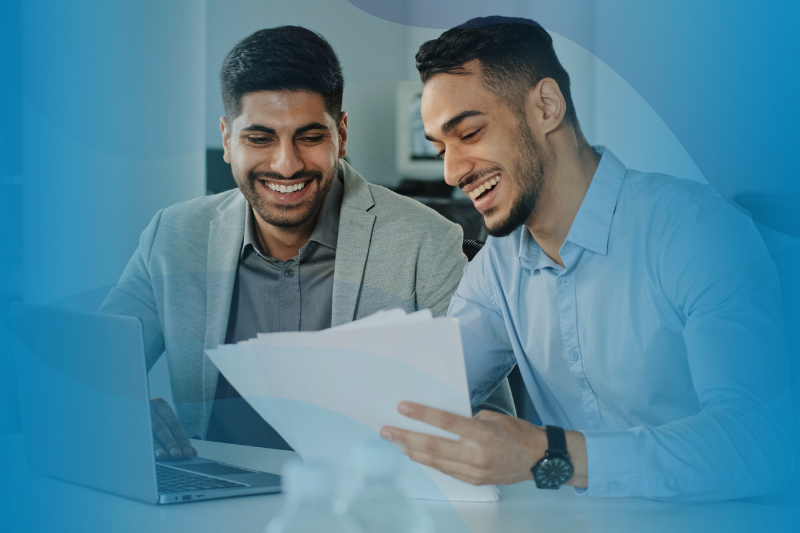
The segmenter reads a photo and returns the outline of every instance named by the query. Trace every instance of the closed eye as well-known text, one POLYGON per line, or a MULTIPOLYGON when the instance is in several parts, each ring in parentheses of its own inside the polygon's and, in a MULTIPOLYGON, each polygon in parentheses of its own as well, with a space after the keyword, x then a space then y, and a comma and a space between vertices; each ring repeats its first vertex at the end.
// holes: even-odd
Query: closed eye
POLYGON ((482 129, 483 128, 480 128, 462 137, 462 141, 466 141, 471 139, 479 133, 482 129))
POLYGON ((324 138, 324 135, 313 135, 311 136, 304 136, 299 139, 300 141, 310 143, 317 143, 321 142, 324 138))

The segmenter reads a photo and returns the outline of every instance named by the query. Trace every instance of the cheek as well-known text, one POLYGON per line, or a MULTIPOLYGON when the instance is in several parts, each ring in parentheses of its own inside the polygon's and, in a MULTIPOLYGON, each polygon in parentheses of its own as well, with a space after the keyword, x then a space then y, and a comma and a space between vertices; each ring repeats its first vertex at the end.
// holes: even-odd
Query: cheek
POLYGON ((232 167, 244 172, 248 172, 259 166, 269 162, 269 155, 266 149, 245 148, 243 147, 232 153, 231 162, 232 167))
POLYGON ((506 136, 495 136, 490 139, 482 139, 479 144, 481 149, 487 159, 498 163, 508 169, 509 163, 515 159, 519 154, 520 147, 517 140, 506 136))
POLYGON ((338 158, 338 147, 332 144, 318 149, 309 150, 302 155, 306 169, 316 169, 322 171, 325 175, 335 165, 338 158))
POLYGON ((250 171, 255 169, 258 163, 257 158, 255 158, 246 150, 241 150, 241 149, 231 153, 231 170, 237 184, 242 184, 247 181, 247 176, 250 171))

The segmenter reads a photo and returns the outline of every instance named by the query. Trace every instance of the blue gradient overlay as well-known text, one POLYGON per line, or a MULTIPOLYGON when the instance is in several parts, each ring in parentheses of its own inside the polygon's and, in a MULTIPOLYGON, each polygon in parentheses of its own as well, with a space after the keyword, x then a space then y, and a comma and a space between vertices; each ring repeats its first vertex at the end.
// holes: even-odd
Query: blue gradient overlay
MULTIPOLYGON (((39 1, 5 0, 0 9, 0 320, 9 319, 9 302, 21 300, 95 310, 116 281, 136 247, 139 234, 158 209, 205 194, 205 123, 217 117, 205 117, 205 36, 214 30, 214 20, 206 20, 206 2, 193 0, 39 1)), ((748 209, 775 263, 780 278, 790 359, 795 433, 798 427, 798 350, 800 346, 800 182, 796 160, 800 120, 798 59, 800 4, 792 2, 589 0, 495 1, 490 8, 476 0, 412 0, 407 2, 350 0, 349 4, 379 20, 420 28, 449 28, 472 17, 498 14, 528 17, 593 54, 629 84, 664 122, 704 177, 721 195, 748 209)), ((139 531, 157 522, 162 531, 182 531, 194 526, 230 530, 237 502, 231 501, 216 514, 198 514, 192 504, 153 511, 99 492, 86 491, 80 502, 71 486, 28 473, 22 458, 17 374, 10 331, 0 323, 0 465, 18 485, 0 487, 0 531, 139 531), (25 494, 47 494, 48 502, 26 500, 25 494)), ((652 518, 668 512, 685 518, 680 529, 749 531, 758 515, 761 530, 788 530, 798 523, 800 483, 796 472, 787 488, 775 487, 776 494, 750 499, 735 508, 644 501, 637 514, 614 514, 617 504, 610 500, 586 504, 609 522, 596 527, 608 529, 613 522, 632 530, 659 530, 652 518)), ((122 396, 97 387, 80 388, 90 378, 76 377, 72 393, 130 408, 122 396)), ((572 515, 564 527, 582 528, 590 518, 572 515)), ((80 375, 80 363, 66 358, 66 376, 80 375)), ((271 515, 266 511, 254 520, 265 526, 271 515)), ((566 503, 552 512, 574 513, 566 503)), ((768 365, 771 354, 759 354, 768 365)), ((454 523, 464 526, 453 510, 454 523)), ((186 273, 203 279, 207 273, 186 273)))

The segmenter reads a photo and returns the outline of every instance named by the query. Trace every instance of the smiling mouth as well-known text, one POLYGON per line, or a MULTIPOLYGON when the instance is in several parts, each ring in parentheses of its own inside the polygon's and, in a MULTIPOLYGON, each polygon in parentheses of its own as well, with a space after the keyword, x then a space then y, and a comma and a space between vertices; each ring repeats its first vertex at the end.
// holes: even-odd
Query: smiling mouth
POLYGON ((283 194, 290 194, 301 190, 313 180, 313 179, 290 185, 284 185, 270 182, 263 180, 258 180, 268 188, 273 191, 283 194))
POLYGON ((479 186, 467 193, 466 193, 470 199, 474 201, 479 199, 493 189, 498 183, 500 179, 500 175, 499 174, 487 180, 479 186))

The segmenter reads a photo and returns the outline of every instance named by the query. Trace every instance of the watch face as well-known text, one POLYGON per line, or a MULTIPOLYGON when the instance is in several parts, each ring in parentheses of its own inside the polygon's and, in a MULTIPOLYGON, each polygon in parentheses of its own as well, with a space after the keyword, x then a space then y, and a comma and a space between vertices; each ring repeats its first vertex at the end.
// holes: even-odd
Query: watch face
POLYGON ((557 488, 568 481, 571 477, 573 473, 573 468, 570 462, 560 457, 543 458, 535 472, 535 480, 540 487, 547 488, 557 488))

